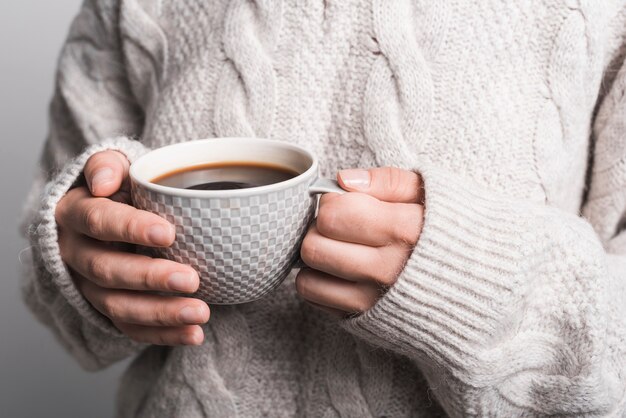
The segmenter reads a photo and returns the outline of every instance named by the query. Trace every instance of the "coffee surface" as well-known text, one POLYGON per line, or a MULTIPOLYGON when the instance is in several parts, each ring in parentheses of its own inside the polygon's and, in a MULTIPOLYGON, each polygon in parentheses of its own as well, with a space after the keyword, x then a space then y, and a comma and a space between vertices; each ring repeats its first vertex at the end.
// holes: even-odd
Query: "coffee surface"
POLYGON ((170 187, 194 190, 225 190, 244 189, 268 185, 288 180, 299 175, 296 171, 277 165, 254 162, 221 162, 187 167, 164 174, 153 179, 152 183, 170 187))

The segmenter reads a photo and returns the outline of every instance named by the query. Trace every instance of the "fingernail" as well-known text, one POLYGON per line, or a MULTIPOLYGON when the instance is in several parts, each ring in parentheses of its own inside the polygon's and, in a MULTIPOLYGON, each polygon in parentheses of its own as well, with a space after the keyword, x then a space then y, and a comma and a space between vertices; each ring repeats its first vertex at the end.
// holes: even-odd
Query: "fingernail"
POLYGON ((167 245, 171 244, 173 227, 171 226, 167 226, 159 224, 155 224, 150 227, 148 231, 148 237, 151 242, 157 244, 163 245, 167 245))
POLYGON ((340 171, 339 176, 345 186, 352 189, 361 190, 365 190, 369 188, 371 179, 369 171, 360 169, 349 169, 340 171))
POLYGON ((181 321, 187 324, 199 324, 204 322, 205 317, 203 309, 195 307, 189 306, 182 308, 179 314, 181 321))
POLYGON ((194 275, 190 273, 180 272, 175 272, 170 275, 168 279, 168 284, 171 289, 175 291, 186 292, 192 292, 194 287, 194 275))
POLYGON ((114 173, 112 169, 107 167, 105 167, 96 171, 92 178, 92 182, 91 186, 93 187, 102 186, 114 180, 114 173))

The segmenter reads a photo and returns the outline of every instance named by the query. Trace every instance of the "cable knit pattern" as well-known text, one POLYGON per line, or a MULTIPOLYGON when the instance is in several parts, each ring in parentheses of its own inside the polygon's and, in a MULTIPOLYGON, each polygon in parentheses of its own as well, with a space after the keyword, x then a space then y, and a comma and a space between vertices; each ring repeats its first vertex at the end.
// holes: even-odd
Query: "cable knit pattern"
POLYGON ((564 20, 555 40, 547 72, 548 96, 542 111, 551 117, 543 119, 537 132, 537 143, 540 171, 548 200, 556 204, 565 205, 569 200, 574 206, 567 209, 577 210, 578 204, 565 193, 568 189, 564 187, 564 182, 576 184, 576 189, 582 191, 585 178, 586 160, 568 158, 554 159, 553 156, 561 151, 576 155, 586 155, 588 146, 586 139, 589 135, 589 123, 583 119, 574 117, 573 109, 584 104, 589 112, 593 109, 595 97, 588 92, 598 92, 598 71, 591 71, 593 65, 597 64, 589 54, 589 41, 587 37, 585 18, 577 5, 564 20), (549 180, 559 178, 556 174, 568 170, 577 174, 559 181, 549 180), (566 164, 575 164, 575 167, 567 167, 566 164), (596 80, 590 79, 595 72, 596 80))
POLYGON ((136 99, 148 115, 152 114, 150 106, 155 105, 163 82, 168 77, 168 54, 166 36, 154 19, 160 12, 159 2, 134 0, 123 2, 120 12, 120 29, 126 62, 127 73, 136 99), (149 11, 144 8, 150 7, 149 11))
POLYGON ((24 219, 32 260, 23 282, 25 301, 83 367, 97 370, 125 357, 137 355, 122 379, 118 395, 118 417, 274 417, 597 416, 626 416, 626 69, 626 0, 568 0, 563 2, 323 0, 291 2, 263 0, 85 0, 61 54, 56 88, 50 109, 50 131, 24 219), (339 168, 391 164, 420 172, 425 186, 425 220, 420 238, 398 280, 372 309, 357 317, 338 321, 297 299, 293 274, 271 296, 242 306, 216 306, 205 329, 206 343, 199 347, 157 347, 134 343, 115 328, 80 295, 60 257, 54 214, 57 203, 78 178, 87 159, 99 150, 116 149, 133 160, 150 148, 205 137, 243 135, 268 136, 307 147, 320 156, 322 174, 332 176, 339 168))
POLYGON ((275 78, 272 63, 272 48, 277 40, 277 35, 280 31, 282 12, 282 1, 268 0, 261 0, 253 2, 246 0, 236 0, 230 3, 226 13, 223 40, 223 46, 227 59, 218 82, 215 117, 216 135, 221 136, 268 136, 273 124, 275 104, 275 78))
POLYGON ((380 0, 373 2, 373 22, 375 38, 380 47, 380 56, 373 66, 366 88, 363 118, 364 129, 369 146, 374 152, 378 165, 394 165, 407 168, 414 166, 416 153, 419 157, 419 147, 424 146, 424 138, 428 136, 428 129, 433 110, 432 105, 433 88, 428 67, 416 42, 416 35, 411 20, 412 10, 408 1, 390 3, 380 0))

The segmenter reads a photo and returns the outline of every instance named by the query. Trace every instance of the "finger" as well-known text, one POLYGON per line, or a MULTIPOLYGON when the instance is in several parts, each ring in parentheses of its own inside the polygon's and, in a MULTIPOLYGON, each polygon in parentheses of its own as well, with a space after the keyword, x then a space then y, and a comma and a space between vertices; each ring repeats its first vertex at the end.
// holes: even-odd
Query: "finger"
POLYGON ((210 310, 206 303, 198 299, 150 294, 145 292, 106 289, 98 286, 87 280, 82 280, 80 288, 82 294, 89 300, 96 310, 114 321, 147 326, 164 326, 197 325, 205 323, 209 320, 210 310))
POLYGON ((328 194, 321 197, 317 220, 317 226, 320 233, 329 238, 372 246, 384 246, 397 242, 405 243, 409 248, 415 245, 419 237, 423 220, 423 206, 417 204, 395 203, 384 202, 363 193, 348 193, 343 195, 328 194))
POLYGON ((347 312, 337 309, 332 308, 322 305, 309 301, 305 301, 307 304, 315 308, 323 311, 335 317, 340 318, 345 318, 347 313, 347 312))
POLYGON ((198 273, 191 267, 168 260, 162 259, 154 259, 147 256, 119 251, 113 247, 77 234, 65 233, 60 243, 62 259, 74 270, 99 286, 114 289, 165 291, 191 293, 197 291, 199 284, 198 273))
POLYGON ((348 191, 353 191, 365 193, 387 202, 408 203, 422 203, 424 198, 422 181, 421 176, 414 172, 391 167, 386 167, 382 168, 373 168, 368 170, 360 169, 355 169, 343 170, 338 173, 338 181, 341 187, 348 191))
POLYGON ((154 327, 137 325, 125 323, 113 323, 117 328, 126 335, 135 341, 149 344, 170 346, 187 345, 201 345, 204 339, 204 334, 202 328, 197 325, 174 327, 154 327))
POLYGON ((110 150, 97 153, 90 157, 85 166, 84 171, 85 178, 89 188, 93 196, 102 197, 109 197, 120 189, 124 181, 128 175, 130 164, 126 156, 117 151, 110 150))
POLYGON ((408 255, 409 249, 397 246, 379 247, 373 247, 334 240, 321 235, 314 224, 309 230, 303 241, 301 249, 301 257, 304 263, 309 267, 349 281, 358 282, 372 282, 387 286, 392 285, 397 279, 404 266, 405 261, 408 255))
POLYGON ((302 269, 298 274, 296 281, 296 287, 298 294, 306 300, 320 305, 350 313, 361 313, 371 308, 381 296, 381 289, 371 284, 363 283, 356 283, 340 279, 319 271, 308 269, 302 269))
POLYGON ((70 191, 58 204, 56 210, 57 223, 66 229, 73 230, 102 241, 116 241, 155 247, 170 246, 175 238, 175 231, 174 226, 162 218, 152 213, 140 210, 125 204, 112 201, 107 198, 93 198, 85 188, 77 188, 70 191))

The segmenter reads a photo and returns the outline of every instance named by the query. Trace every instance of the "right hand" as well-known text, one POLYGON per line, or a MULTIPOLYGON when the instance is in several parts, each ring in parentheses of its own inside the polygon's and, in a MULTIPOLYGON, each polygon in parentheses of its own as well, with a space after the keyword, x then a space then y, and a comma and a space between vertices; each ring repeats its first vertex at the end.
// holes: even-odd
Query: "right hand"
POLYGON ((157 295, 154 291, 192 293, 198 289, 199 279, 197 272, 189 266, 163 259, 155 259, 127 251, 133 244, 155 247, 168 247, 175 241, 175 231, 173 225, 157 215, 137 209, 129 205, 128 181, 129 163, 124 155, 116 151, 104 151, 92 156, 85 165, 84 172, 87 187, 78 187, 69 191, 58 204, 55 213, 62 259, 69 267, 79 290, 94 308, 109 318, 119 330, 135 341, 161 345, 201 345, 205 336, 200 325, 209 321, 210 311, 206 303, 195 298, 157 295))

